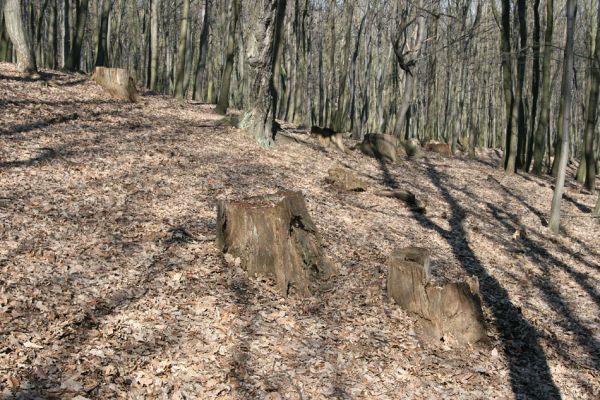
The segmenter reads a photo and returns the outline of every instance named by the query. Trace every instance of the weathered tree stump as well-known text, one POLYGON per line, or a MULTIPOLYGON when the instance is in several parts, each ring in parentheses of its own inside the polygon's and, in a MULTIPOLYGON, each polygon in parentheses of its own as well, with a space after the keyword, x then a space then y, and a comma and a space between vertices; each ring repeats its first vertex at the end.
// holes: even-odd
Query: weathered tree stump
POLYGON ((436 142, 430 142, 425 145, 425 149, 430 152, 432 152, 446 157, 450 157, 452 156, 452 152, 449 144, 436 142))
POLYGON ((366 183, 355 175, 355 173, 349 169, 336 167, 338 168, 332 168, 328 170, 328 177, 325 179, 334 186, 341 190, 348 191, 362 192, 366 191, 367 187, 366 183))
POLYGON ((399 305, 408 312, 416 315, 419 319, 419 332, 422 339, 426 341, 439 340, 450 334, 460 344, 473 344, 487 341, 479 293, 479 285, 476 277, 472 277, 463 282, 436 282, 431 272, 430 265, 430 253, 427 249, 416 248, 396 249, 388 259, 389 269, 387 284, 388 295, 399 305))
POLYGON ((366 134, 362 142, 355 147, 360 150, 364 154, 370 157, 386 160, 394 163, 397 159, 397 148, 399 143, 397 138, 391 135, 377 134, 366 134))
POLYGON ((121 69, 101 67, 96 67, 92 77, 92 79, 100 85, 112 96, 118 99, 133 102, 137 102, 138 98, 138 94, 137 89, 133 80, 125 69, 121 69))
POLYGON ((293 290, 301 295, 306 296, 317 291, 321 283, 328 280, 333 274, 332 268, 322 253, 321 243, 316 227, 308 213, 303 196, 300 192, 281 192, 275 194, 250 198, 243 201, 219 201, 217 220, 217 245, 224 252, 240 258, 242 267, 249 276, 262 275, 274 278, 280 291, 286 296, 293 290))

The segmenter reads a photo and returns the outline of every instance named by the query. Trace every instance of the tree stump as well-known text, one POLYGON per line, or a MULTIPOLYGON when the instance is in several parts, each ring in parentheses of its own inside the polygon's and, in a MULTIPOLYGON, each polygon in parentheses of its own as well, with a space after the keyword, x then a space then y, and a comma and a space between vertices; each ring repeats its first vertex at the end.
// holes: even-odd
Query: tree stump
POLYGON ((443 156, 450 157, 452 156, 452 152, 449 144, 436 142, 430 142, 425 145, 425 149, 430 152, 432 152, 443 156))
POLYGON ((397 158, 398 139, 391 135, 375 134, 368 134, 364 136, 363 142, 357 145, 356 148, 360 150, 364 154, 370 157, 386 160, 391 162, 395 162, 397 158))
POLYGON ((351 170, 343 168, 332 168, 328 170, 328 176, 326 180, 339 189, 346 191, 365 192, 367 187, 366 183, 355 175, 351 170))
POLYGON ((306 297, 319 289, 320 284, 329 279, 333 274, 332 268, 322 253, 321 243, 316 227, 308 213, 302 193, 289 191, 263 196, 250 198, 243 201, 219 201, 217 220, 217 245, 224 252, 240 258, 242 267, 249 276, 262 275, 274 278, 280 291, 287 297, 293 290, 306 297))
POLYGON ((101 67, 96 67, 92 77, 92 79, 100 85, 112 96, 118 99, 133 102, 137 102, 138 98, 138 93, 134 82, 125 69, 121 69, 101 67))
POLYGON ((388 295, 401 307, 419 318, 419 335, 426 341, 436 341, 451 335, 459 344, 473 344, 487 341, 479 293, 479 285, 476 277, 471 277, 461 282, 437 282, 431 273, 430 264, 430 250, 419 248, 396 249, 391 255, 388 261, 389 269, 387 284, 388 295))

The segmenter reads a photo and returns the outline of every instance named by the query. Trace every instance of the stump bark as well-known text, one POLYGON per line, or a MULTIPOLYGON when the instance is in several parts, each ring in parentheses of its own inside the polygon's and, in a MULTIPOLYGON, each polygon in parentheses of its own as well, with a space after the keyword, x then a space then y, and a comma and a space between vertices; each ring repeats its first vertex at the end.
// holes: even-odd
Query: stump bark
POLYGON ((394 163, 397 159, 397 155, 398 139, 391 135, 377 134, 366 134, 362 142, 355 147, 358 149, 364 154, 370 157, 386 160, 394 163))
POLYGON ((341 190, 348 191, 362 192, 366 191, 367 187, 366 183, 355 175, 353 171, 343 168, 332 168, 328 170, 328 177, 325 179, 334 186, 341 190))
POLYGON ((461 344, 469 344, 482 343, 487 341, 479 293, 479 286, 477 278, 471 277, 461 282, 436 282, 431 272, 429 250, 420 248, 395 249, 388 260, 389 270, 387 285, 388 295, 401 307, 419 318, 419 335, 426 341, 436 341, 451 335, 461 344))
POLYGON ((100 85, 112 96, 118 99, 133 102, 137 102, 138 98, 138 93, 134 82, 125 69, 121 69, 101 67, 96 67, 92 77, 92 79, 100 85))
POLYGON ((240 258, 242 267, 249 276, 261 275, 273 277, 279 289, 285 297, 294 291, 303 296, 307 296, 319 290, 320 285, 333 276, 333 270, 323 254, 320 240, 316 227, 309 214, 302 193, 290 191, 252 198, 242 201, 219 201, 217 220, 217 245, 224 252, 240 258))

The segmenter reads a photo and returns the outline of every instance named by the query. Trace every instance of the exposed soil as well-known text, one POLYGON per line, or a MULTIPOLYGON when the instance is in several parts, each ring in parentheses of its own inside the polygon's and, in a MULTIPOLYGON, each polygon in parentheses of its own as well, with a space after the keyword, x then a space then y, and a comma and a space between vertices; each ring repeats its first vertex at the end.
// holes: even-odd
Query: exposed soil
POLYGON ((0 64, 0 397, 7 399, 58 398, 272 399, 537 398, 600 398, 600 223, 589 214, 597 198, 569 186, 563 205, 563 235, 553 235, 546 226, 552 193, 552 180, 528 175, 506 176, 492 164, 498 159, 482 152, 478 162, 434 156, 383 164, 356 153, 346 155, 334 149, 323 149, 309 139, 264 150, 242 131, 226 126, 210 127, 219 118, 208 105, 181 103, 166 97, 145 95, 137 105, 113 100, 85 76, 46 71, 45 80, 31 81, 18 74, 11 64, 0 64), (339 272, 330 289, 310 298, 283 298, 268 279, 248 278, 234 266, 230 266, 215 246, 216 201, 271 193, 281 190, 301 190, 321 235, 327 253, 339 272), (435 274, 455 279, 467 273, 478 276, 491 346, 462 349, 449 336, 436 345, 421 346, 415 334, 413 319, 388 300, 385 289, 386 258, 395 246, 424 246, 432 249, 435 274), (370 185, 366 192, 341 192, 326 182, 327 171, 336 165, 352 169, 370 185), (427 214, 416 213, 399 200, 375 195, 376 189, 407 189, 428 200, 427 214))

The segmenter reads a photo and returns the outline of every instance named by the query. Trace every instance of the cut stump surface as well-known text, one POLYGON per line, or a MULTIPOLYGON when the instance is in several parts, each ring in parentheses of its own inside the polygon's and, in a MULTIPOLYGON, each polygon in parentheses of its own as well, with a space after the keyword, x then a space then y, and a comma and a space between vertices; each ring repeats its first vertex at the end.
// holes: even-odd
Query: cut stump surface
POLYGON ((303 194, 290 191, 250 198, 243 201, 219 201, 217 220, 217 245, 224 252, 240 258, 242 267, 249 276, 262 275, 274 278, 279 289, 286 297, 292 290, 303 296, 307 296, 319 290, 319 286, 333 275, 333 271, 323 254, 320 239, 315 225, 308 213, 303 194))
POLYGON ((479 293, 478 278, 472 277, 460 282, 436 282, 431 272, 430 265, 430 253, 428 249, 414 248, 396 249, 389 258, 389 271, 387 285, 388 295, 405 310, 417 316, 419 320, 421 338, 427 341, 438 340, 450 335, 458 342, 462 344, 473 344, 487 341, 479 293))

